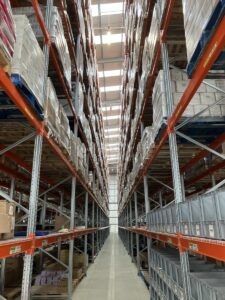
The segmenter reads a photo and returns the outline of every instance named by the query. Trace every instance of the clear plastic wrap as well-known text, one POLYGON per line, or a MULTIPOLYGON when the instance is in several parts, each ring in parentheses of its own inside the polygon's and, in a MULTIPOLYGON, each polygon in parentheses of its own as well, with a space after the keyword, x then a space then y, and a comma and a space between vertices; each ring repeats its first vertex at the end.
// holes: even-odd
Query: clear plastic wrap
POLYGON ((49 135, 53 136, 58 142, 60 135, 60 128, 59 109, 59 104, 57 96, 54 87, 50 78, 48 78, 47 85, 47 97, 44 104, 44 122, 46 127, 47 127, 49 135))
MULTIPOLYGON (((63 69, 64 75, 66 79, 69 86, 70 88, 71 86, 71 61, 69 52, 67 42, 64 35, 64 31, 62 21, 58 11, 57 7, 54 6, 52 9, 52 16, 50 26, 50 34, 51 38, 55 45, 58 52, 59 56, 63 69)), ((42 31, 39 24, 36 16, 32 7, 22 7, 18 8, 14 8, 13 11, 14 14, 23 14, 27 15, 35 35, 37 39, 42 39, 43 37, 42 31)), ((42 13, 44 18, 45 18, 46 12, 46 7, 42 6, 41 7, 42 13)))
POLYGON ((42 51, 38 43, 30 25, 29 21, 27 17, 23 15, 19 16, 14 16, 14 20, 16 27, 16 41, 12 63, 11 71, 12 75, 19 75, 20 79, 22 79, 34 96, 41 106, 43 107, 44 99, 43 95, 44 75, 45 66, 44 65, 44 56, 42 51))
POLYGON ((200 1, 192 0, 182 0, 183 5, 184 25, 186 41, 187 53, 188 60, 189 62, 194 52, 203 32, 208 21, 212 13, 212 12, 219 0, 204 0, 200 1))
POLYGON ((156 49, 157 41, 159 40, 160 36, 159 24, 157 16, 157 9, 155 5, 153 12, 152 19, 149 34, 146 41, 148 45, 147 48, 148 49, 146 54, 148 55, 148 60, 149 58, 148 64, 148 68, 150 72, 151 70, 155 53, 156 49))
POLYGON ((69 153, 70 151, 70 130, 69 121, 63 107, 60 104, 59 109, 60 127, 60 142, 64 149, 69 153))

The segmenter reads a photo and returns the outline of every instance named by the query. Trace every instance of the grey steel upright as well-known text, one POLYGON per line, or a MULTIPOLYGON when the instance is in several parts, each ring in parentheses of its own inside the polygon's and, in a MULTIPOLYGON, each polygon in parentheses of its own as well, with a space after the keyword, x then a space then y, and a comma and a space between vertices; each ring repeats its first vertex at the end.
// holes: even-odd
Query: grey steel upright
MULTIPOLYGON (((185 200, 184 195, 182 184, 182 179, 180 175, 179 163, 177 146, 176 133, 172 131, 169 135, 169 142, 171 162, 173 179, 173 183, 175 195, 175 203, 179 203, 185 200)), ((161 47, 161 51, 163 67, 163 71, 165 91, 167 108, 167 116, 171 116, 173 109, 173 98, 172 91, 170 74, 169 69, 169 59, 167 47, 165 43, 162 43, 161 47)), ((184 287, 185 295, 185 299, 190 299, 190 283, 188 277, 189 268, 188 253, 184 252, 180 254, 182 276, 184 287)), ((176 215, 178 226, 178 233, 180 230, 180 220, 179 211, 177 208, 176 215)))
MULTIPOLYGON (((35 138, 33 160, 31 183, 29 202, 29 211, 27 232, 27 236, 32 236, 35 234, 37 215, 37 209, 39 190, 39 183, 42 151, 43 137, 39 132, 35 138)), ((26 300, 30 300, 30 290, 32 277, 33 263, 33 253, 26 253, 24 259, 24 263, 23 274, 21 295, 21 299, 26 300)), ((46 99, 46 86, 48 73, 49 57, 49 45, 45 44, 43 49, 45 65, 44 76, 43 81, 44 79, 43 91, 44 99, 46 99)), ((51 13, 53 4, 53 0, 47 0, 47 10, 45 24, 46 22, 46 27, 49 32, 50 29, 50 24, 52 15, 51 13)))

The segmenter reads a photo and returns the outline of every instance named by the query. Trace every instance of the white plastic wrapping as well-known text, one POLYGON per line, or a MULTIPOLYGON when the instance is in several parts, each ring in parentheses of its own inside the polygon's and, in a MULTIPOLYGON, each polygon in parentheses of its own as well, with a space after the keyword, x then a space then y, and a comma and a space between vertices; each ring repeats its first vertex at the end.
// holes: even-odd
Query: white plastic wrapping
POLYGON ((60 142, 64 149, 69 153, 70 151, 70 130, 69 121, 63 107, 60 104, 59 109, 60 127, 60 142))
MULTIPOLYGON (((58 11, 57 7, 54 6, 52 9, 52 16, 50 26, 50 34, 51 38, 55 45, 58 52, 59 56, 63 69, 64 75, 66 79, 69 86, 70 88, 71 86, 71 61, 68 48, 67 42, 65 38, 64 33, 62 21, 58 11)), ((13 11, 14 14, 24 14, 28 17, 35 35, 38 39, 42 39, 43 37, 42 31, 39 24, 36 16, 32 7, 23 7, 19 8, 14 8, 13 11)), ((46 7, 42 6, 41 7, 42 13, 44 18, 45 18, 46 12, 46 7)))
POLYGON ((12 16, 12 13, 10 4, 9 0, 0 0, 0 66, 3 67, 10 66, 11 61, 14 51, 14 47, 16 38, 15 33, 15 28, 12 16))
POLYGON ((183 5, 184 25, 186 41, 187 53, 188 61, 190 60, 194 52, 206 25, 212 12, 219 0, 203 0, 199 1, 193 0, 182 0, 183 5))
POLYGON ((16 42, 12 62, 12 66, 11 73, 14 74, 19 75, 36 98, 40 105, 43 107, 44 97, 43 99, 44 69, 44 56, 42 51, 38 43, 30 25, 29 21, 27 17, 23 15, 19 16, 14 16, 14 20, 16 27, 16 42))
POLYGON ((50 135, 51 135, 58 141, 60 137, 60 127, 59 108, 59 104, 57 96, 53 85, 50 78, 48 78, 47 85, 47 97, 44 104, 44 122, 47 128, 50 135))

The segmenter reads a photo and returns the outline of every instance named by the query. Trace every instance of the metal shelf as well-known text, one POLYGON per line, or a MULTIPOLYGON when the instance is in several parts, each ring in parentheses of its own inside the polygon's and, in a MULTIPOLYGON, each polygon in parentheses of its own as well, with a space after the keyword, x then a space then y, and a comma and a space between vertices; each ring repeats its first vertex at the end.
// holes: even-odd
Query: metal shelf
POLYGON ((89 234, 95 233, 97 231, 102 231, 107 229, 110 227, 105 227, 99 228, 77 229, 64 233, 57 233, 39 237, 40 236, 33 236, 19 239, 21 238, 10 240, 4 241, 0 241, 0 259, 1 259, 14 256, 20 254, 24 253, 28 253, 33 254, 34 250, 38 248, 44 248, 57 243, 60 242, 66 241, 79 237, 89 234))
POLYGON ((120 229, 125 230, 142 235, 148 238, 154 239, 174 246, 178 248, 181 253, 186 251, 190 251, 199 254, 221 261, 225 261, 225 241, 209 239, 193 237, 191 236, 187 236, 180 234, 172 234, 157 232, 152 231, 145 227, 120 227, 120 229))

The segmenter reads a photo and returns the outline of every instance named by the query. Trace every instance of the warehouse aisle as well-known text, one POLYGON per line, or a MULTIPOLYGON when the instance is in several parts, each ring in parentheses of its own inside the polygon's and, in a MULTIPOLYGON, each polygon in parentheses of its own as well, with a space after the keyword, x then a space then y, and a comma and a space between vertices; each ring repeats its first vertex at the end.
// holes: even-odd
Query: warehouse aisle
POLYGON ((149 292, 141 279, 137 275, 137 270, 134 264, 131 263, 131 260, 117 234, 111 233, 98 257, 96 259, 95 263, 90 266, 87 277, 83 280, 74 293, 73 299, 86 300, 90 299, 95 300, 145 300, 149 299, 149 292))

